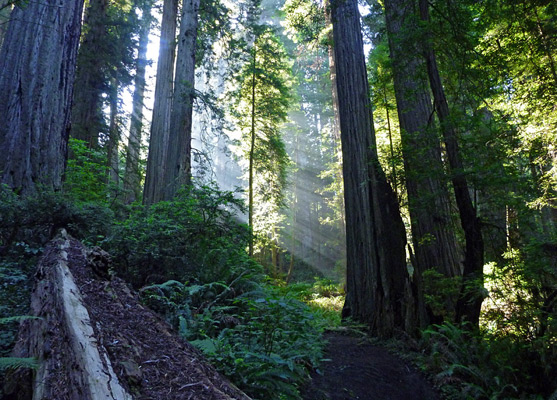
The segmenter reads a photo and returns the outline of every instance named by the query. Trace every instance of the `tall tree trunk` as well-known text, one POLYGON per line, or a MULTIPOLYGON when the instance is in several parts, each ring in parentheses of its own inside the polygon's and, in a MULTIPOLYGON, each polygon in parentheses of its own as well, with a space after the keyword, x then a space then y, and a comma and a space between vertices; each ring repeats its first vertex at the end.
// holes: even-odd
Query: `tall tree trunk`
POLYGON ((343 149, 347 237, 347 274, 346 297, 343 315, 368 324, 373 334, 383 337, 391 336, 397 329, 413 334, 418 326, 415 296, 411 287, 405 260, 405 231, 394 192, 388 184, 377 158, 368 83, 363 50, 359 11, 356 0, 337 0, 332 3, 332 14, 337 72, 342 145, 343 149))
MULTIPOLYGON (((481 230, 481 224, 471 199, 460 155, 456 131, 451 119, 448 105, 440 77, 433 47, 429 40, 424 43, 429 80, 435 103, 435 109, 441 124, 448 159, 451 170, 453 186, 462 226, 465 236, 466 244, 463 275, 463 282, 460 296, 457 306, 457 320, 462 321, 466 320, 474 326, 478 326, 481 307, 484 298, 483 285, 484 245, 481 230)), ((427 0, 419 0, 421 17, 423 21, 429 22, 429 12, 427 0)))
POLYGON ((132 110, 127 150, 125 171, 124 188, 126 192, 126 203, 131 203, 140 198, 141 191, 140 182, 141 178, 139 162, 140 160, 140 152, 143 122, 144 95, 146 83, 147 48, 148 47, 150 27, 153 19, 151 13, 152 1, 145 1, 142 10, 142 15, 141 28, 139 34, 138 55, 136 61, 136 73, 134 81, 134 89, 132 110))
POLYGON ((256 86, 256 51, 255 44, 254 42, 253 53, 252 77, 251 110, 251 124, 250 141, 249 160, 248 195, 248 225, 252 232, 249 241, 249 248, 248 252, 250 257, 252 257, 254 252, 253 224, 254 202, 254 169, 255 143, 256 137, 255 128, 256 86))
MULTIPOLYGON (((461 269, 459 255, 450 208, 449 194, 444 179, 444 168, 441 158, 440 144, 431 119, 433 112, 424 63, 416 41, 416 33, 418 29, 415 0, 389 0, 384 3, 391 58, 393 62, 394 86, 401 132, 402 149, 406 176, 406 184, 416 265, 419 275, 430 268, 448 277, 461 276, 461 269)), ((454 316, 456 298, 444 298, 444 313, 454 316)), ((443 316, 430 314, 434 322, 441 322, 443 316)))
POLYGON ((109 124, 109 135, 107 147, 108 173, 108 182, 118 186, 119 182, 119 151, 120 133, 118 123, 118 83, 115 78, 111 78, 109 93, 110 121, 109 124))
MULTIPOLYGON (((333 30, 331 28, 328 34, 328 46, 327 46, 329 65, 329 74, 331 82, 332 104, 334 119, 332 133, 332 140, 334 144, 333 153, 333 158, 335 165, 333 175, 333 179, 338 182, 338 193, 335 194, 336 201, 340 215, 339 228, 341 237, 340 243, 346 242, 346 222, 344 196, 344 183, 342 177, 342 168, 343 163, 342 154, 341 134, 340 129, 340 119, 338 99, 337 72, 335 57, 333 30)), ((324 5, 325 17, 326 25, 332 28, 331 9, 331 0, 325 0, 324 5)), ((339 259, 345 258, 344 249, 339 259)))
POLYGON ((66 159, 70 120, 70 111, 77 53, 80 35, 83 0, 46 0, 38 2, 30 2, 22 8, 17 7, 13 10, 3 46, 0 52, 0 155, 0 182, 6 184, 15 190, 25 193, 33 192, 38 184, 55 189, 60 189, 66 159))
POLYGON ((178 52, 176 64, 176 73, 174 83, 174 91, 170 123, 170 130, 167 151, 167 160, 164 183, 164 199, 169 201, 173 198, 180 187, 191 183, 191 142, 195 71, 195 58, 199 8, 200 0, 184 0, 183 6, 178 44, 178 52))
POLYGON ((99 134, 103 129, 102 98, 103 89, 105 82, 104 74, 106 67, 105 47, 107 39, 106 21, 108 0, 90 0, 86 12, 84 34, 78 55, 77 68, 71 119, 72 123, 71 132, 72 137, 85 141, 89 148, 99 147, 99 134))
POLYGON ((166 149, 168 144, 170 115, 172 104, 175 42, 178 0, 164 0, 158 61, 154 103, 146 174, 143 200, 144 204, 153 204, 163 199, 164 186, 163 182, 166 166, 166 149))
MULTIPOLYGON (((334 52, 334 42, 332 29, 330 29, 327 36, 327 45, 329 64, 329 74, 332 86, 332 105, 334 118, 333 131, 333 137, 338 144, 340 141, 340 119, 338 101, 337 76, 336 66, 334 52)), ((331 12, 331 7, 330 0, 325 0, 324 4, 325 18, 327 27, 332 27, 331 12)))

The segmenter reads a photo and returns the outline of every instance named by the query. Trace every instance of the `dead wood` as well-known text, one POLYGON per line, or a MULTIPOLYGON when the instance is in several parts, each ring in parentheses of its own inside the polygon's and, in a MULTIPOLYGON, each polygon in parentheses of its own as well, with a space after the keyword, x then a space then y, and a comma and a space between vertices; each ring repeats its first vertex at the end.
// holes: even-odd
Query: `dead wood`
POLYGON ((31 314, 40 318, 22 322, 14 353, 15 357, 35 357, 39 363, 38 370, 19 370, 11 374, 6 385, 4 399, 34 400, 161 399, 250 399, 217 373, 197 350, 177 336, 155 313, 140 304, 136 294, 130 291, 124 282, 116 277, 106 281, 108 265, 99 265, 110 260, 108 254, 90 250, 63 232, 48 244, 38 266, 31 304, 31 314))

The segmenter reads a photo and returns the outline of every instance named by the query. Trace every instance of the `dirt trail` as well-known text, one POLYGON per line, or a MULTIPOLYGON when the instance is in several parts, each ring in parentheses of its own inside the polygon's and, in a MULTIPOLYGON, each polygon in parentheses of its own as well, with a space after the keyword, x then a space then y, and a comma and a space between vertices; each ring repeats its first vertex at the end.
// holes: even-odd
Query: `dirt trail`
POLYGON ((325 359, 319 369, 321 373, 316 372, 312 373, 312 382, 303 389, 303 399, 308 400, 345 400, 354 399, 377 400, 439 400, 440 397, 423 375, 403 361, 383 348, 368 343, 360 338, 337 332, 330 332, 325 334, 329 342, 325 355, 325 359))

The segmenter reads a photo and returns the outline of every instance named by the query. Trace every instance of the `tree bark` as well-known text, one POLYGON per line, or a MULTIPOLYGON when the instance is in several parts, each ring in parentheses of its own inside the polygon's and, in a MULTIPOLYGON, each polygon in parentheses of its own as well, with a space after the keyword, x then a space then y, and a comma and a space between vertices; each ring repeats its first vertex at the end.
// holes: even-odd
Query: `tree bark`
POLYGON ((377 157, 367 76, 364 57, 359 11, 356 0, 339 0, 332 2, 332 15, 339 100, 345 193, 347 237, 347 271, 346 300, 342 315, 369 324, 372 333, 381 337, 390 337, 399 329, 414 335, 419 324, 416 312, 416 299, 410 284, 405 259, 405 232, 395 195, 387 182, 377 157))
POLYGON ((144 204, 153 204, 163 199, 165 168, 166 170, 166 151, 168 144, 170 115, 172 106, 175 40, 178 0, 164 0, 163 13, 161 25, 161 32, 154 103, 147 166, 143 199, 144 204))
MULTIPOLYGON (((434 50, 431 43, 427 39, 424 45, 427 69, 430 85, 434 98, 436 112, 441 124, 448 159, 452 175, 452 183, 466 242, 463 276, 463 282, 459 299, 457 305, 457 321, 469 321, 473 326, 478 326, 482 302, 484 298, 483 285, 484 245, 481 230, 481 224, 471 199, 460 154, 456 130, 451 119, 447 100, 444 91, 438 69, 434 50)), ((429 6, 426 0, 420 0, 420 13, 423 21, 429 22, 429 6)))
POLYGON ((118 123, 118 83, 116 79, 112 78, 110 83, 109 94, 110 119, 109 126, 109 134, 107 148, 108 158, 107 156, 108 168, 108 182, 119 186, 119 151, 120 133, 118 123))
MULTIPOLYGON (((384 2, 390 51, 393 67, 394 86, 401 132, 401 138, 413 242, 417 270, 419 275, 427 270, 432 269, 447 277, 461 276, 461 269, 459 252, 454 231, 454 225, 450 209, 450 199, 445 180, 440 144, 432 122, 433 110, 427 82, 426 67, 416 40, 416 35, 419 30, 415 0, 389 0, 384 2)), ((454 317, 456 298, 444 298, 444 313, 454 317)), ((433 322, 440 323, 444 316, 429 312, 433 322)))
POLYGON ((70 113, 77 52, 81 26, 82 0, 46 0, 27 4, 22 8, 17 7, 13 10, 3 46, 0 52, 0 155, 0 182, 22 193, 33 192, 39 184, 51 189, 60 189, 65 165, 70 122, 70 113))
POLYGON ((142 15, 141 28, 139 34, 138 55, 136 61, 136 73, 134 83, 134 89, 132 110, 127 150, 125 171, 124 188, 126 192, 126 203, 131 203, 140 198, 141 192, 140 182, 141 178, 139 162, 140 156, 141 141, 143 126, 143 117, 144 97, 146 82, 147 50, 149 38, 150 27, 153 19, 151 13, 152 2, 145 2, 142 8, 142 15))
POLYGON ((105 82, 104 74, 106 67, 105 47, 107 38, 106 21, 108 4, 107 0, 91 0, 87 9, 84 24, 85 28, 82 42, 79 49, 71 119, 72 123, 71 134, 74 138, 85 141, 89 148, 97 148, 99 144, 99 134, 103 130, 102 95, 105 82))
POLYGON ((184 0, 178 44, 178 51, 170 125, 170 129, 167 152, 167 165, 164 182, 164 200, 171 200, 175 195, 180 187, 191 184, 191 146, 192 124, 195 72, 195 59, 199 6, 200 0, 184 0))

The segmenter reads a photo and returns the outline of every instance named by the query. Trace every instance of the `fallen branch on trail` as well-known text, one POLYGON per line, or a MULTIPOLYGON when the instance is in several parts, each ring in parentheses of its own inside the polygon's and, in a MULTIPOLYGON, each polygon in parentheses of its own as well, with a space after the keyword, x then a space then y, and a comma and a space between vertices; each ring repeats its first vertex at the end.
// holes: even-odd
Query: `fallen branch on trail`
POLYGON ((58 400, 207 399, 250 399, 217 373, 197 350, 177 336, 157 315, 140 304, 135 294, 130 291, 122 280, 115 278, 107 281, 109 256, 100 250, 91 251, 63 232, 48 245, 38 267, 31 303, 31 314, 40 318, 22 321, 14 357, 34 357, 38 362, 37 370, 21 369, 10 374, 5 389, 5 399, 30 400, 54 399, 58 400))

